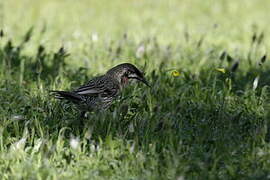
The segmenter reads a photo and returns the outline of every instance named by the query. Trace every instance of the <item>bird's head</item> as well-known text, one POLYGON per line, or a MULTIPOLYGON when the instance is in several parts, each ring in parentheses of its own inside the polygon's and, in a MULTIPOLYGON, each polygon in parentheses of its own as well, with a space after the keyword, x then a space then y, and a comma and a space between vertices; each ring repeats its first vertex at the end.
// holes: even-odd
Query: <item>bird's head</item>
POLYGON ((139 70, 133 65, 129 63, 124 63, 119 65, 118 65, 114 67, 107 72, 107 75, 109 75, 117 79, 121 86, 123 86, 127 85, 130 81, 134 80, 142 82, 148 86, 151 87, 145 79, 143 73, 139 70))

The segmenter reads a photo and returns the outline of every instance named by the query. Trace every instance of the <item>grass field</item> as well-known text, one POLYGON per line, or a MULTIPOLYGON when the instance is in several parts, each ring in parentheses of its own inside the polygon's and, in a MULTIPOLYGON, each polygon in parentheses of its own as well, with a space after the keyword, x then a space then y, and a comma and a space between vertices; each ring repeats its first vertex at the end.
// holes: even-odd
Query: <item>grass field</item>
POLYGON ((10 0, 0 2, 0 79, 0 179, 147 179, 270 179, 270 120, 270 87, 270 68, 269 59, 270 35, 269 14, 270 2, 263 0, 206 0, 202 1, 192 0, 116 0, 112 1, 98 0, 10 0), (131 62, 144 71, 152 89, 140 84, 134 84, 127 88, 106 113, 91 113, 85 121, 84 128, 78 124, 78 113, 74 106, 57 101, 49 95, 49 90, 68 90, 79 86, 93 77, 122 62, 131 62))

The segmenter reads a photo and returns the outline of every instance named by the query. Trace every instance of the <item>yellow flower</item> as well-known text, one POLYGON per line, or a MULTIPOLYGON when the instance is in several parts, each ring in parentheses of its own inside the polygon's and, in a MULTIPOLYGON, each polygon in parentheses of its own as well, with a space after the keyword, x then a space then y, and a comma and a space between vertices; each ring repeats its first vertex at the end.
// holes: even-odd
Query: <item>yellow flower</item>
POLYGON ((216 68, 216 72, 217 71, 224 73, 227 71, 223 68, 216 68))
POLYGON ((172 76, 176 77, 180 76, 180 72, 176 70, 173 70, 171 74, 172 74, 172 76))

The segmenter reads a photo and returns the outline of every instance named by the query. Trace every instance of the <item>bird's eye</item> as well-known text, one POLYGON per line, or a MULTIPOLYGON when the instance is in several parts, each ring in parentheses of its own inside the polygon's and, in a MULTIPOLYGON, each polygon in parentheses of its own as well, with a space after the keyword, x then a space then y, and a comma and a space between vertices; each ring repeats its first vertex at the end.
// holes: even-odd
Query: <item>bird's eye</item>
POLYGON ((128 76, 130 74, 129 71, 126 71, 124 74, 124 76, 128 76))

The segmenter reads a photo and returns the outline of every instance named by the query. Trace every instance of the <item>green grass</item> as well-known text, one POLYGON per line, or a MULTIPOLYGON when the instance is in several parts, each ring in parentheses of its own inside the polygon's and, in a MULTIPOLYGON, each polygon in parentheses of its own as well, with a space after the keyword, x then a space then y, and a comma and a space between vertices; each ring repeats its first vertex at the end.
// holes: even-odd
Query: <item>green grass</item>
POLYGON ((54 1, 14 0, 0 2, 0 29, 3 29, 4 36, 0 38, 0 169, 1 179, 226 179, 267 179, 270 174, 270 128, 269 83, 270 66, 268 54, 270 43, 269 11, 270 3, 264 0, 221 1, 171 0, 126 1, 122 0, 110 1, 85 0, 75 1, 70 0, 54 1), (91 112, 82 126, 78 122, 78 113, 74 106, 57 101, 49 95, 49 90, 69 90, 86 82, 94 76, 103 73, 111 67, 122 62, 131 62, 144 71, 152 89, 140 84, 134 84, 127 88, 114 103, 110 110, 104 113, 91 112), (172 69, 181 72, 179 77, 172 76, 172 69), (225 73, 215 70, 224 67, 225 73))

